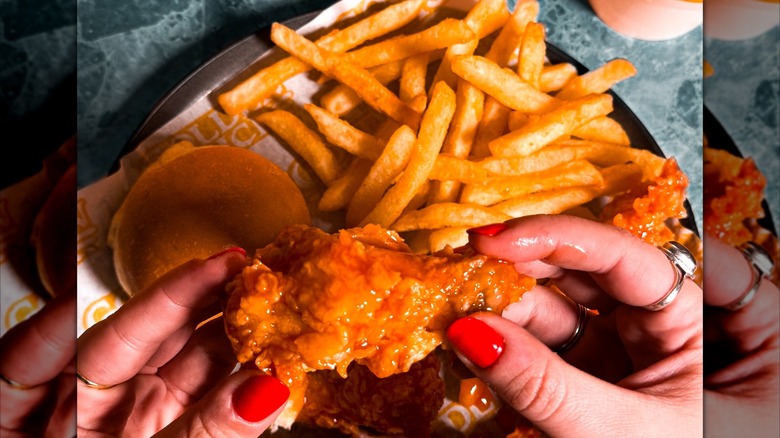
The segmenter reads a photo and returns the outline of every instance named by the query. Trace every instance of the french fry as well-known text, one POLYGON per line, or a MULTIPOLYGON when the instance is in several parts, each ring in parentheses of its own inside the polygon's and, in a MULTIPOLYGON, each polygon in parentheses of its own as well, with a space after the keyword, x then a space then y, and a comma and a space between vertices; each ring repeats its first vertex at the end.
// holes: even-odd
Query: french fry
POLYGON ((471 83, 503 104, 513 109, 529 113, 545 113, 559 106, 560 102, 555 98, 539 91, 524 81, 511 70, 501 68, 496 64, 480 56, 463 56, 453 60, 452 69, 457 75, 471 83))
POLYGON ((497 211, 515 218, 520 217, 539 214, 557 214, 590 201, 595 198, 598 191, 591 187, 573 187, 571 188, 554 189, 530 194, 509 199, 490 207, 492 210, 497 211))
POLYGON ((380 155, 384 147, 384 143, 372 135, 359 130, 347 122, 324 110, 312 104, 305 104, 304 107, 317 124, 320 132, 330 143, 341 148, 354 155, 372 161, 376 160, 380 155))
POLYGON ((492 174, 505 176, 522 175, 543 171, 579 159, 586 159, 590 148, 584 145, 563 145, 553 144, 527 156, 497 157, 488 157, 477 164, 481 167, 492 174))
POLYGON ((398 232, 403 232, 422 229, 437 229, 447 227, 473 227, 498 222, 502 222, 511 218, 510 216, 487 207, 457 203, 437 203, 418 210, 406 212, 396 221, 392 224, 391 228, 398 232))
POLYGON ((289 53, 297 57, 318 70, 349 86, 368 104, 375 109, 387 115, 400 123, 407 124, 415 130, 419 124, 420 114, 403 102, 367 71, 350 63, 344 61, 341 57, 333 55, 320 49, 313 43, 280 23, 272 24, 271 38, 276 44, 289 53))
POLYGON ((362 68, 366 68, 402 60, 423 53, 473 40, 475 35, 466 23, 460 20, 448 18, 415 34, 400 36, 379 42, 347 53, 342 56, 344 60, 362 68))
POLYGON ((426 83, 427 69, 430 58, 430 52, 427 52, 407 58, 403 63, 401 77, 399 88, 399 96, 402 101, 411 102, 418 96, 422 95, 426 96, 426 83))
POLYGON ((627 146, 631 144, 627 134, 623 128, 618 122, 611 118, 605 116, 598 117, 585 124, 578 126, 572 133, 572 135, 581 139, 627 146))
POLYGON ((482 119, 479 124, 477 130, 472 148, 472 157, 477 158, 483 158, 490 155, 490 151, 488 146, 491 141, 499 137, 505 133, 511 109, 501 103, 491 96, 486 96, 482 119))
POLYGON ((521 42, 518 64, 518 75, 521 79, 535 88, 540 90, 540 79, 545 60, 546 48, 544 26, 538 23, 532 22, 527 25, 521 42))
POLYGON ((603 184, 599 191, 599 196, 611 196, 640 186, 643 179, 643 170, 641 166, 635 163, 626 163, 611 166, 601 169, 603 184))
POLYGON ((322 140, 318 134, 306 126, 304 122, 291 113, 283 110, 275 110, 258 115, 255 120, 269 128, 285 141, 294 151, 302 157, 305 162, 309 164, 318 176, 326 185, 330 185, 338 178, 342 171, 341 166, 333 153, 322 140))
POLYGON ((665 159, 656 155, 649 151, 617 145, 574 139, 557 142, 554 146, 565 147, 585 147, 580 151, 579 158, 585 159, 599 166, 606 167, 629 162, 633 162, 639 165, 643 171, 643 179, 648 180, 655 179, 661 172, 665 159))
POLYGON ((480 0, 475 5, 467 14, 463 21, 473 32, 475 37, 469 41, 459 44, 448 46, 447 50, 434 77, 434 83, 444 80, 453 90, 457 85, 457 76, 451 71, 451 63, 454 57, 462 55, 472 55, 476 49, 478 44, 478 40, 481 39, 502 27, 510 17, 505 0, 480 0))
POLYGON ((378 159, 373 163, 368 174, 362 182, 349 203, 346 216, 346 224, 351 227, 359 224, 362 220, 380 200, 387 189, 406 166, 416 139, 413 131, 407 125, 401 125, 392 136, 378 159))
POLYGON ((527 124, 531 120, 531 116, 525 113, 518 111, 514 111, 509 114, 507 121, 507 127, 509 131, 514 131, 518 130, 527 124))
POLYGON ((327 188, 318 204, 318 208, 322 211, 328 212, 342 209, 346 207, 369 172, 373 163, 370 161, 359 158, 355 158, 344 173, 327 188))
POLYGON ((603 183, 603 178, 597 169, 591 164, 584 160, 576 160, 541 172, 516 176, 498 177, 493 177, 480 184, 465 185, 461 195, 460 202, 489 206, 509 199, 551 189, 581 186, 597 186, 603 183))
POLYGON ((599 94, 605 92, 621 81, 631 77, 635 76, 637 72, 635 66, 630 62, 624 59, 616 59, 606 63, 600 67, 582 75, 571 79, 556 95, 556 97, 563 100, 575 100, 590 94, 599 94))
MULTIPOLYGON (((335 52, 344 52, 361 44, 366 41, 379 37, 400 28, 409 23, 417 17, 425 4, 426 0, 408 0, 390 6, 344 29, 325 36, 319 39, 316 44, 324 49, 335 52)), ((235 87, 219 96, 218 101, 223 110, 228 114, 234 115, 246 110, 254 109, 274 93, 278 86, 287 80, 299 74, 309 71, 311 67, 307 64, 295 58, 287 58, 259 71, 235 87)))
POLYGON ((569 134, 579 126, 586 123, 595 118, 609 114, 613 109, 611 96, 606 94, 590 95, 574 101, 569 102, 527 124, 520 129, 509 133, 490 142, 489 147, 494 156, 503 157, 514 155, 527 155, 569 134))
POLYGON ((435 163, 436 158, 443 144, 450 123, 454 113, 455 101, 455 93, 443 81, 435 84, 430 104, 423 116, 418 137, 407 166, 395 185, 390 188, 371 212, 361 221, 361 225, 372 223, 388 228, 402 213, 404 209, 423 185, 435 163))
POLYGON ((471 227, 449 227, 436 230, 430 231, 428 235, 428 240, 430 252, 436 252, 442 250, 448 245, 453 248, 458 248, 467 244, 469 240, 467 230, 471 227))
POLYGON ((415 211, 424 206, 430 194, 432 183, 430 180, 426 180, 420 188, 415 194, 410 201, 401 214, 411 211, 415 211))
POLYGON ((515 51, 519 45, 528 23, 535 21, 539 11, 539 3, 535 0, 520 0, 516 2, 515 9, 507 22, 501 30, 485 56, 489 60, 503 68, 508 66, 515 51))
POLYGON ((493 175, 480 163, 451 155, 442 153, 437 158, 434 166, 428 178, 437 181, 455 181, 465 183, 478 184, 493 175))
POLYGON ((567 62, 543 67, 540 77, 539 84, 539 88, 542 92, 549 93, 558 91, 562 88, 572 79, 577 76, 577 71, 575 67, 567 62))
MULTIPOLYGON (((363 102, 359 95, 348 86, 343 84, 339 84, 322 96, 320 102, 323 108, 335 115, 340 116, 347 114, 363 102)), ((397 61, 368 69, 381 85, 386 85, 399 78, 401 71, 402 63, 397 61)))

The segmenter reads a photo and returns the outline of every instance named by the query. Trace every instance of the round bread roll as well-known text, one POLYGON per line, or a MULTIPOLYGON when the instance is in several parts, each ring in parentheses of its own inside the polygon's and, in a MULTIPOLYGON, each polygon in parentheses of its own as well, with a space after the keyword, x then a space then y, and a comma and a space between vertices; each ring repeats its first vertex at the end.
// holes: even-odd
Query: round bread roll
POLYGON ((311 219, 303 195, 289 176, 275 164, 256 153, 236 147, 224 146, 202 146, 204 147, 175 148, 143 173, 132 187, 112 222, 108 243, 113 249, 115 270, 121 286, 132 296, 171 269, 193 258, 205 258, 229 247, 239 246, 251 252, 271 242, 284 226, 295 224, 311 224, 311 219))

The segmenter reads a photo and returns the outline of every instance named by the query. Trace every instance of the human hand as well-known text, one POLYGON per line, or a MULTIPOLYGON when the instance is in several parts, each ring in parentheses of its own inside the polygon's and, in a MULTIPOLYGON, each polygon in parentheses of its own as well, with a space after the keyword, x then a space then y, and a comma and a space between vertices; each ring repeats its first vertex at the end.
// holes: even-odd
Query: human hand
POLYGON ((244 370, 232 373, 237 363, 220 318, 209 321, 196 329, 200 323, 220 312, 219 296, 227 284, 245 265, 245 253, 238 248, 215 255, 206 260, 193 260, 171 271, 149 287, 135 295, 116 312, 88 330, 78 340, 78 371, 83 378, 109 388, 99 389, 82 381, 78 381, 78 436, 114 435, 149 436, 157 433, 161 436, 258 436, 271 424, 287 401, 289 390, 279 380, 256 371, 244 370))
POLYGON ((458 355, 474 374, 489 384, 502 399, 539 428, 553 436, 599 437, 608 436, 702 436, 702 292, 695 283, 686 279, 675 301, 660 311, 649 311, 642 307, 656 302, 671 289, 675 281, 674 268, 662 252, 618 228, 570 216, 527 217, 471 231, 470 243, 479 252, 514 262, 519 271, 537 278, 549 278, 575 302, 599 311, 599 316, 591 316, 578 342, 569 350, 559 356, 551 350, 565 343, 577 325, 578 307, 564 296, 541 285, 523 295, 522 301, 508 307, 502 317, 484 313, 461 319, 450 326, 447 334, 458 355))
POLYGON ((76 406, 75 379, 73 363, 76 345, 75 330, 76 294, 73 290, 58 295, 34 315, 10 329, 0 340, 0 372, 5 378, 0 383, 0 433, 3 437, 30 436, 73 436, 75 432, 75 416, 76 406))
POLYGON ((705 233, 704 242, 705 246, 704 303, 706 304, 704 318, 706 355, 704 388, 705 412, 705 427, 708 437, 734 436, 769 437, 780 437, 780 419, 777 414, 780 409, 780 293, 776 285, 767 279, 762 279, 753 300, 739 310, 733 312, 720 308, 738 300, 754 284, 753 272, 746 258, 736 249, 705 233))

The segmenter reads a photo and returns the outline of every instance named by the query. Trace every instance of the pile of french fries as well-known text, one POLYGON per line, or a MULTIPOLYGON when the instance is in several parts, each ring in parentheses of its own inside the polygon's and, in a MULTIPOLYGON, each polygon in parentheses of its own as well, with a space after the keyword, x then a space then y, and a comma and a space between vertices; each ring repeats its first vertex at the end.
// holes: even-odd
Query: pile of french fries
POLYGON ((342 29, 335 30, 314 41, 279 23, 272 25, 271 40, 290 56, 265 68, 218 97, 222 109, 229 114, 247 112, 289 145, 313 170, 327 187, 318 206, 323 211, 344 210, 347 227, 373 223, 402 232, 416 251, 434 252, 448 245, 458 247, 468 240, 466 229, 526 215, 569 213, 586 214, 585 205, 647 183, 659 174, 665 160, 645 150, 632 148, 625 130, 608 115, 613 111, 613 98, 606 92, 619 82, 637 74, 630 61, 618 58, 582 75, 569 63, 550 64, 546 56, 545 27, 536 21, 540 6, 535 0, 519 0, 511 13, 504 0, 480 0, 463 16, 455 18, 443 9, 431 12, 425 0, 409 0, 389 4, 342 29), (277 88, 290 78, 313 69, 321 73, 322 94, 299 111, 266 107, 277 88))

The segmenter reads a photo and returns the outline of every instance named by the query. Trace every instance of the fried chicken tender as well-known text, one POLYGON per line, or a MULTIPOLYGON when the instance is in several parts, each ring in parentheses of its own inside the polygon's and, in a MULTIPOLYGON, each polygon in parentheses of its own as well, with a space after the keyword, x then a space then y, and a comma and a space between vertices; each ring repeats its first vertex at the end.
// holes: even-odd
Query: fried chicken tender
POLYGON ((317 370, 333 370, 346 379, 349 366, 355 361, 380 378, 406 372, 442 344, 447 326, 458 318, 476 311, 500 312, 535 285, 535 280, 518 273, 512 264, 479 254, 467 247, 454 251, 449 248, 431 256, 412 253, 397 233, 372 225, 362 228, 344 230, 332 235, 312 227, 292 226, 282 231, 276 241, 257 252, 253 261, 228 285, 224 316, 227 334, 239 361, 243 363, 253 361, 258 368, 279 378, 291 389, 290 401, 276 424, 289 427, 303 407, 308 380, 307 373, 317 370))
POLYGON ((674 239, 674 234, 667 224, 667 219, 687 217, 684 202, 689 181, 674 159, 667 159, 662 167, 661 174, 646 184, 618 195, 608 204, 604 208, 601 214, 602 221, 625 229, 632 234, 650 244, 657 246, 674 239))
POLYGON ((306 393, 306 403, 296 421, 340 431, 354 437, 378 436, 428 437, 431 433, 431 425, 444 401, 444 383, 440 376, 440 364, 435 352, 410 367, 409 371, 384 378, 378 378, 365 366, 354 363, 349 367, 348 376, 345 380, 335 371, 319 371, 308 374, 309 383, 306 393))

